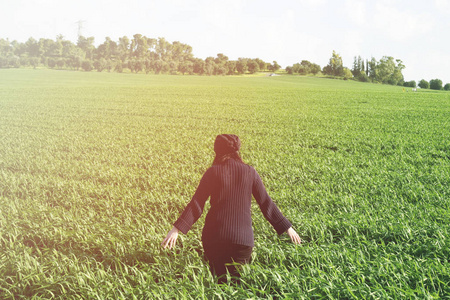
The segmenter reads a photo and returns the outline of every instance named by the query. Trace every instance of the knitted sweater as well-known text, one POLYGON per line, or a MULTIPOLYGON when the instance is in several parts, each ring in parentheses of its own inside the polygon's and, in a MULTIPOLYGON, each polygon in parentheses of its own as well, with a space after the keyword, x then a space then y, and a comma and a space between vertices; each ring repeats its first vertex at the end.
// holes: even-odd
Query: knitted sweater
POLYGON ((290 222, 283 215, 267 193, 259 175, 253 167, 229 158, 224 164, 212 166, 205 172, 193 197, 180 216, 173 225, 185 234, 189 231, 192 225, 196 222, 203 212, 205 201, 210 197, 211 206, 206 218, 202 236, 203 243, 211 243, 222 242, 250 246, 254 247, 254 240, 251 216, 251 200, 253 195, 265 217, 280 235, 292 226, 290 222))

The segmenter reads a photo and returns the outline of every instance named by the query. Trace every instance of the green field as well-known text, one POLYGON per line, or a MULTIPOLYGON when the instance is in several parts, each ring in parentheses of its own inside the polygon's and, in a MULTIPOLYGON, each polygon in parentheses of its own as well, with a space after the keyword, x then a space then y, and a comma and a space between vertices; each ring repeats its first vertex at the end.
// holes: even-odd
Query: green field
POLYGON ((291 76, 263 77, 224 77, 176 76, 13 69, 0 71, 0 299, 334 299, 450 299, 450 93, 425 91, 407 92, 399 87, 326 79, 291 76), (242 139, 242 158, 258 170, 271 196, 304 240, 303 246, 294 246, 285 235, 278 237, 255 203, 253 213, 255 240, 253 263, 244 269, 241 285, 216 285, 203 259, 200 237, 205 213, 188 234, 180 236, 175 252, 161 249, 160 243, 193 194, 203 173, 212 164, 214 138, 219 133, 235 133, 242 139))

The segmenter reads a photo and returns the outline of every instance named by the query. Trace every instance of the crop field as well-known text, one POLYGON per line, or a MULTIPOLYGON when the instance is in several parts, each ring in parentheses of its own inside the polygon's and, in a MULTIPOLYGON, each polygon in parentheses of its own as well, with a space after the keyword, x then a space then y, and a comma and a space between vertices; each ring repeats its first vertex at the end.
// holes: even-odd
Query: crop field
POLYGON ((419 90, 414 93, 399 87, 295 76, 255 77, 157 76, 152 75, 13 69, 0 71, 0 299, 413 299, 450 299, 450 93, 419 90), (253 203, 255 246, 251 264, 243 267, 241 284, 216 284, 202 255, 201 232, 206 212, 187 235, 180 235, 175 251, 162 250, 160 243, 192 196, 204 171, 210 166, 214 157, 213 144, 216 134, 235 133, 242 139, 241 157, 260 173, 269 194, 303 239, 302 246, 293 245, 286 235, 278 236, 253 203))

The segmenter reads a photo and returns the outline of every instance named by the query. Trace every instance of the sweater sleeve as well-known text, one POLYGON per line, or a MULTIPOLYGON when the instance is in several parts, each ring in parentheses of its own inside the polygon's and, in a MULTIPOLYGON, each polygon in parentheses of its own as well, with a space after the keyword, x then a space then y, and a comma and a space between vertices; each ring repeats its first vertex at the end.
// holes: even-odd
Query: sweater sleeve
POLYGON ((268 194, 260 177, 256 170, 253 183, 252 190, 253 195, 259 206, 264 216, 269 222, 277 232, 279 234, 283 233, 292 226, 289 220, 283 216, 281 212, 273 201, 268 194))
POLYGON ((211 193, 212 187, 212 173, 210 168, 203 176, 196 191, 191 200, 185 208, 180 216, 174 224, 175 227, 185 234, 189 231, 192 226, 198 219, 201 215, 203 211, 205 203, 211 193))

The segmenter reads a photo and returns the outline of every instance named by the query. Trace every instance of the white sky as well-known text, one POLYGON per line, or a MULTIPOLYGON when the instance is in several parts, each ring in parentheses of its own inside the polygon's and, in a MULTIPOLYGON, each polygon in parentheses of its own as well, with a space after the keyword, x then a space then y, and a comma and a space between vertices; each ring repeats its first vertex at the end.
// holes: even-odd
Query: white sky
POLYGON ((369 59, 373 56, 378 60, 385 55, 402 60, 406 67, 403 73, 406 80, 414 80, 439 78, 445 83, 450 82, 450 0, 281 0, 277 1, 255 0, 111 0, 0 0, 0 38, 25 42, 29 37, 54 39, 61 33, 66 39, 77 42, 78 21, 83 20, 82 36, 94 36, 96 45, 103 42, 107 36, 116 41, 125 34, 130 38, 137 33, 154 38, 163 37, 170 42, 179 41, 193 47, 194 56, 204 58, 222 53, 233 59, 240 57, 260 58, 268 62, 277 61, 283 68, 305 59, 323 66, 327 64, 333 50, 341 54, 345 66, 352 68, 354 55, 369 59))

